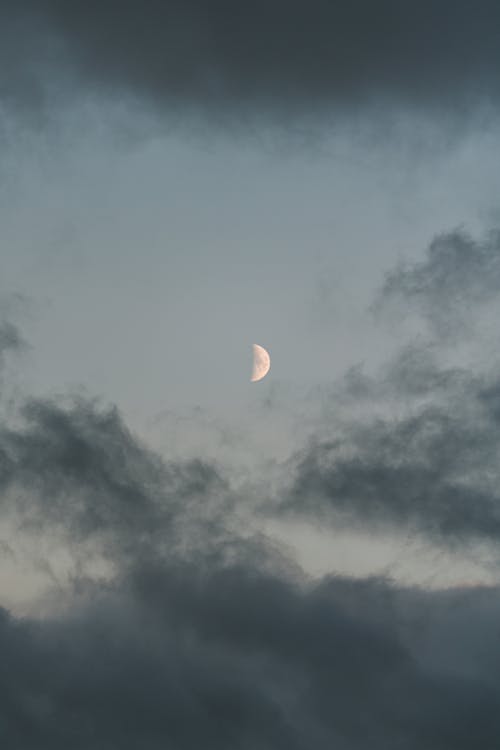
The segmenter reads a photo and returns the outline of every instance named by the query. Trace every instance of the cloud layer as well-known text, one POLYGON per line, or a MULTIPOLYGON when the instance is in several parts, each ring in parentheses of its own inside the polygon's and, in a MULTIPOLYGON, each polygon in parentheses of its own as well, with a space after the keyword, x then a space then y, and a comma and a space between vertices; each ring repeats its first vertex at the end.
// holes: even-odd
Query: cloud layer
POLYGON ((187 748, 281 748, 338 747, 355 750, 365 747, 439 748, 495 747, 500 726, 495 707, 500 697, 495 648, 500 594, 495 588, 436 593, 399 589, 383 581, 328 578, 313 584, 275 558, 265 538, 247 539, 229 528, 227 512, 219 513, 226 486, 213 468, 196 464, 166 466, 133 438, 116 414, 82 402, 64 408, 49 402, 30 402, 23 427, 2 433, 2 514, 13 501, 24 533, 50 533, 69 539, 74 548, 92 537, 115 567, 112 579, 77 580, 69 606, 40 620, 0 613, 2 737, 5 747, 42 748, 187 748))
POLYGON ((0 616, 2 738, 6 747, 43 748, 152 748, 232 748, 339 747, 349 749, 399 747, 436 750, 467 748, 474 742, 494 749, 500 727, 496 706, 499 699, 496 626, 500 600, 497 590, 476 590, 437 595, 395 590, 377 581, 332 580, 306 592, 270 575, 259 575, 248 566, 205 570, 142 565, 132 578, 108 590, 105 602, 99 600, 65 617, 41 622, 15 620, 3 611, 0 616))
MULTIPOLYGON (((65 547, 76 563, 61 600, 43 617, 18 617, 4 609, 0 613, 1 696, 0 733, 5 746, 29 749, 199 748, 315 748, 437 750, 496 747, 500 730, 497 707, 500 696, 497 625, 500 608, 500 588, 475 586, 433 592, 400 586, 378 578, 355 579, 333 575, 312 580, 269 539, 246 528, 241 513, 265 500, 250 488, 235 490, 229 470, 200 460, 170 462, 154 454, 128 430, 117 410, 83 399, 53 400, 32 399, 25 401, 14 423, 4 424, 0 432, 0 520, 8 519, 35 546, 43 537, 65 547), (106 563, 99 573, 90 574, 84 563, 92 555, 106 563)), ((441 335, 432 327, 428 338, 404 348, 378 376, 348 375, 341 399, 354 398, 357 406, 329 438, 319 437, 291 462, 292 478, 278 487, 276 499, 266 498, 267 512, 278 518, 294 513, 310 521, 365 528, 373 533, 391 526, 446 546, 498 540, 500 529, 498 486, 498 378, 483 367, 445 367, 440 361, 441 335), (387 416, 375 418, 358 407, 383 400, 387 416)), ((458 289, 464 305, 481 300, 481 288, 491 294, 495 247, 470 241, 468 262, 452 264, 455 277, 439 271, 451 253, 461 252, 462 239, 454 233, 435 242, 421 266, 391 275, 383 293, 392 298, 396 288, 417 287, 420 302, 449 312, 449 297, 458 289)), ((19 334, 6 327, 5 346, 15 346, 19 334)))
POLYGON ((216 116, 230 112, 255 116, 292 114, 304 116, 358 110, 368 105, 381 112, 395 104, 426 111, 447 112, 459 118, 472 112, 478 102, 497 107, 500 63, 497 34, 500 17, 497 3, 491 0, 448 2, 383 0, 375 4, 366 0, 351 2, 260 0, 248 4, 216 0, 208 6, 200 0, 150 0, 146 3, 112 0, 64 3, 58 0, 3 2, 1 87, 4 97, 31 104, 48 94, 60 96, 62 84, 76 78, 94 91, 109 96, 129 94, 149 103, 154 109, 175 108, 208 112, 216 116))

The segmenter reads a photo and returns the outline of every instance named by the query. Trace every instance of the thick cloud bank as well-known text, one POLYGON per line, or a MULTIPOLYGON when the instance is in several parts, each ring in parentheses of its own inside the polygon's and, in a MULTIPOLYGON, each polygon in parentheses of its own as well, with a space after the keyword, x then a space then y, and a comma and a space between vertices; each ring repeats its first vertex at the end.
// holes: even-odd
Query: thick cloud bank
POLYGON ((273 576, 256 573, 250 565, 221 569, 211 566, 204 571, 159 564, 138 566, 135 574, 106 592, 106 598, 62 618, 41 621, 17 621, 2 611, 0 618, 2 721, 0 729, 4 747, 32 749, 157 748, 253 748, 341 748, 356 750, 366 747, 453 750, 477 745, 494 750, 500 728, 497 706, 500 696, 496 625, 500 606, 499 591, 485 590, 428 595, 410 591, 396 591, 377 581, 332 580, 305 592, 273 576))
POLYGON ((30 403, 24 426, 1 434, 2 514, 14 503, 23 530, 39 535, 50 531, 70 539, 75 548, 92 537, 115 567, 112 579, 76 581, 70 608, 41 620, 0 613, 1 696, 0 733, 4 747, 42 748, 197 748, 302 748, 335 746, 355 750, 366 747, 445 748, 495 747, 500 727, 496 706, 500 697, 499 666, 494 658, 500 593, 492 588, 428 594, 396 588, 383 581, 327 578, 312 585, 274 558, 264 540, 246 540, 229 530, 226 512, 219 512, 227 487, 214 470, 198 463, 166 467, 128 434, 116 412, 102 412, 89 403, 63 408, 51 403, 30 403))
POLYGON ((75 76, 92 90, 109 96, 131 94, 157 109, 177 107, 219 114, 244 112, 253 116, 297 113, 314 116, 317 112, 354 110, 367 104, 381 111, 393 104, 447 112, 460 118, 480 102, 497 107, 500 60, 498 37, 500 10, 494 0, 421 2, 406 0, 356 1, 257 0, 252 2, 185 0, 129 0, 75 1, 51 0, 4 0, 1 9, 1 57, 0 90, 5 98, 25 105, 37 104, 48 94, 56 99, 75 76))

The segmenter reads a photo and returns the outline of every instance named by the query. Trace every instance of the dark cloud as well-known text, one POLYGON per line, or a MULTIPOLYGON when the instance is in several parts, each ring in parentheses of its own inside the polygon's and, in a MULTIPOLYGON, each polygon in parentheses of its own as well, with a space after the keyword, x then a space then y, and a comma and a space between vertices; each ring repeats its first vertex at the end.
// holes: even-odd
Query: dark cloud
POLYGON ((17 328, 12 323, 5 321, 0 323, 0 366, 5 354, 10 351, 20 351, 25 345, 21 336, 17 328))
POLYGON ((165 463, 132 435, 117 412, 84 400, 61 402, 33 400, 27 403, 16 425, 4 425, 0 434, 1 520, 15 512, 20 534, 69 542, 75 556, 79 545, 91 538, 113 564, 112 578, 76 579, 65 604, 42 617, 19 618, 0 609, 0 736, 5 747, 38 750, 72 747, 78 750, 151 748, 270 748, 341 748, 348 750, 395 747, 436 750, 496 746, 500 726, 496 708, 500 694, 495 644, 500 598, 497 589, 433 593, 399 589, 382 580, 325 579, 313 585, 276 553, 264 537, 250 538, 233 524, 234 492, 215 466, 196 461, 165 463))
POLYGON ((107 96, 133 95, 160 109, 165 107, 210 112, 218 117, 223 111, 244 114, 295 114, 315 116, 319 112, 357 111, 368 104, 380 113, 393 104, 446 112, 458 117, 473 113, 477 103, 497 107, 500 63, 498 36, 500 12, 494 0, 425 2, 385 0, 375 3, 365 0, 355 2, 320 0, 256 0, 252 3, 215 0, 209 4, 200 0, 104 0, 100 1, 26 0, 16 2, 5 0, 2 4, 2 60, 0 88, 5 98, 22 102, 60 96, 61 85, 76 80, 107 96))
POLYGON ((470 321, 471 316, 477 307, 497 297, 500 289, 500 231, 492 231, 482 240, 476 240, 461 230, 436 236, 430 245, 424 261, 413 265, 401 266, 388 275, 376 305, 379 310, 394 300, 402 311, 415 309, 429 321, 435 333, 446 336, 458 332, 462 334, 470 321))
POLYGON ((27 347, 16 326, 7 320, 0 320, 0 394, 3 390, 4 371, 11 355, 20 353, 27 347))
MULTIPOLYGON (((312 445, 298 461, 292 488, 284 506, 301 514, 330 518, 332 523, 359 526, 368 529, 397 527, 422 533, 427 537, 454 545, 477 540, 497 541, 500 537, 500 497, 497 492, 498 480, 497 458, 499 449, 498 422, 477 410, 467 414, 468 402, 462 411, 455 407, 428 407, 411 416, 380 419, 346 430, 341 438, 312 445)), ((465 394, 466 399, 475 398, 470 394, 465 394)))
POLYGON ((361 367, 351 369, 338 392, 347 403, 347 416, 335 421, 297 455, 288 494, 279 498, 280 507, 295 514, 340 525, 419 534, 440 544, 455 546, 479 542, 497 542, 500 537, 500 506, 498 457, 500 450, 498 365, 492 367, 491 351, 476 353, 474 364, 447 365, 442 353, 451 339, 456 344, 467 338, 486 303, 496 301, 500 287, 500 248, 498 231, 492 232, 483 240, 477 241, 463 232, 458 231, 436 237, 422 262, 390 272, 377 302, 378 309, 387 309, 398 318, 413 307, 430 322, 427 335, 405 346, 375 375, 367 376, 361 367), (356 405, 357 411, 349 410, 349 405, 356 405))
MULTIPOLYGON (((88 400, 70 399, 66 407, 53 401, 29 400, 21 410, 23 422, 13 429, 5 425, 0 431, 0 486, 4 495, 4 512, 15 511, 24 527, 38 532, 57 527, 74 542, 83 542, 97 537, 109 556, 137 554, 142 546, 150 546, 157 542, 163 546, 173 545, 182 524, 189 525, 191 518, 208 526, 226 509, 227 493, 224 480, 213 466, 197 459, 167 464, 131 435, 115 408, 105 409, 88 400)), ((213 542, 221 541, 222 525, 218 534, 214 529, 213 542)))
POLYGON ((427 595, 411 591, 399 591, 379 581, 331 580, 311 589, 302 589, 276 577, 257 573, 250 568, 200 569, 159 565, 152 569, 143 565, 132 580, 121 580, 102 597, 68 615, 39 621, 15 619, 4 612, 0 615, 2 722, 1 729, 4 746, 55 750, 70 745, 76 749, 113 748, 210 748, 329 748, 334 746, 350 750, 395 747, 459 750, 475 744, 494 749, 500 729, 498 714, 499 691, 496 626, 500 602, 498 590, 479 590, 427 595))

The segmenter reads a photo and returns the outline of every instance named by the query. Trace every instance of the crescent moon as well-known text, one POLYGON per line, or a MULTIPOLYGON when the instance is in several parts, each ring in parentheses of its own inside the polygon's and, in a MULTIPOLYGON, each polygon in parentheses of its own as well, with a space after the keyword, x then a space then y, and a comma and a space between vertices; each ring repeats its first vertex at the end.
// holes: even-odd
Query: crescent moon
POLYGON ((256 382, 262 379, 268 372, 270 368, 270 355, 264 348, 256 344, 253 344, 253 364, 251 382, 256 382))

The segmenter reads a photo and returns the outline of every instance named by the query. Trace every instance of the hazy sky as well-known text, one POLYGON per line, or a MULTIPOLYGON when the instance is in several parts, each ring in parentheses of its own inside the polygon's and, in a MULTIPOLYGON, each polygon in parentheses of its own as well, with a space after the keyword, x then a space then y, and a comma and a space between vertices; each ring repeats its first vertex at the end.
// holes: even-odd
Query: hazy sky
POLYGON ((272 750, 496 749, 500 735, 498 646, 500 505, 500 237, 498 196, 500 192, 500 13, 497 2, 338 1, 114 0, 0 0, 0 697, 0 741, 7 750, 157 750, 272 750), (262 382, 250 384, 252 343, 271 351, 271 371, 262 382))

